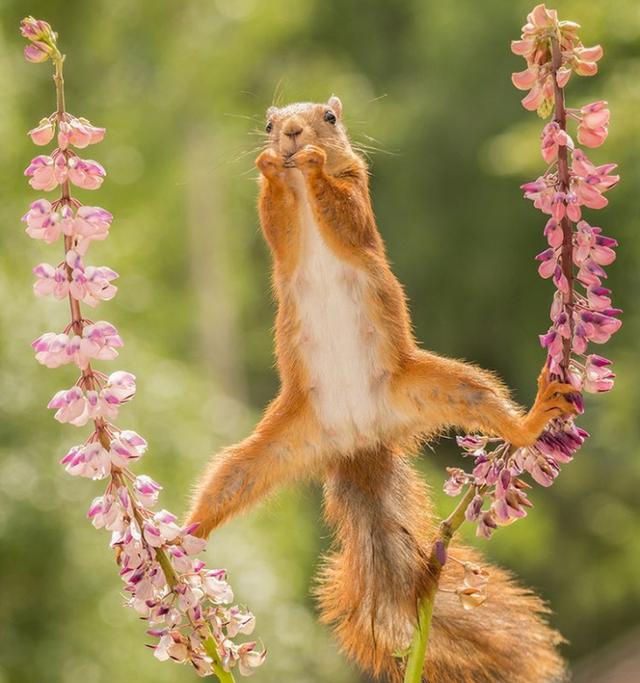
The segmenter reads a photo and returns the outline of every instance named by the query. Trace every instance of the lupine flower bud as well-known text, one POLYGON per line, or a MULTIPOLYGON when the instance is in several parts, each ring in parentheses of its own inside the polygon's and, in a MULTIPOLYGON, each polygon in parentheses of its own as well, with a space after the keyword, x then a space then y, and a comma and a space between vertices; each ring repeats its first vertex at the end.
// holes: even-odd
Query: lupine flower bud
POLYGON ((20 32, 23 37, 31 41, 46 40, 55 40, 56 36, 53 32, 50 25, 46 22, 42 20, 38 20, 31 16, 28 16, 21 21, 20 26, 20 32))
POLYGON ((466 562, 464 565, 464 582, 467 587, 481 590, 487 585, 489 578, 489 574, 486 570, 474 563, 466 562))
POLYGON ((31 138, 32 142, 37 145, 47 145, 52 139, 55 131, 55 127, 52 121, 47 118, 40 119, 39 125, 35 128, 30 130, 28 134, 31 138))
POLYGON ((485 602, 487 596, 480 590, 478 588, 465 586, 457 589, 456 592, 464 609, 469 610, 473 609, 481 605, 485 602))
POLYGON ((27 61, 34 63, 41 63, 49 59, 52 51, 49 45, 41 41, 35 41, 24 47, 24 56, 27 61))

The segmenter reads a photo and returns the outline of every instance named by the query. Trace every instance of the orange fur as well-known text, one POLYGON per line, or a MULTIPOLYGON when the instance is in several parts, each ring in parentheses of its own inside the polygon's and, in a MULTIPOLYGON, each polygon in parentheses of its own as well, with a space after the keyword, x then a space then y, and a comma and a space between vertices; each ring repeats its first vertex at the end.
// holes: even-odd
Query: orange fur
MULTIPOLYGON (((312 476, 325 481, 325 508, 328 521, 336 527, 337 546, 322 572, 318 592, 323 620, 334 624, 344 650, 366 669, 399 681, 403 662, 392 654, 408 645, 415 620, 417 602, 429 585, 426 558, 434 534, 428 492, 401 453, 431 435, 451 427, 497 435, 518 446, 532 444, 551 418, 574 409, 564 396, 572 387, 540 379, 537 399, 528 414, 511 401, 506 389, 495 376, 470 364, 437 356, 416 347, 404 292, 391 271, 371 207, 366 164, 352 149, 342 122, 340 100, 331 97, 328 104, 298 104, 269 111, 269 145, 255 162, 262 174, 259 206, 262 228, 274 258, 273 286, 278 304, 275 344, 281 389, 251 437, 214 457, 198 486, 188 521, 200 523, 198 534, 205 535, 228 518, 291 480, 312 476)), ((437 593, 434 628, 424 672, 429 683, 543 683, 561 675, 562 667, 553 645, 559 639, 540 616, 543 606, 535 596, 519 588, 504 571, 493 568, 489 601, 469 614, 447 593, 437 593)), ((448 562, 441 581, 444 588, 459 583, 457 564, 448 562)), ((452 553, 472 557, 470 549, 456 549, 452 553)))

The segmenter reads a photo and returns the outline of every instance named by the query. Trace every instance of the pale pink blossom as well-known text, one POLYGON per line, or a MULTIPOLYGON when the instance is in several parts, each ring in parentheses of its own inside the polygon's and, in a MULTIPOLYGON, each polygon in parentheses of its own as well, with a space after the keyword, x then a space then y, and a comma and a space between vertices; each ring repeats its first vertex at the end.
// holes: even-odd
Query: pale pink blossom
POLYGON ((468 476, 461 468, 447 468, 447 472, 449 476, 444 485, 443 490, 448 495, 454 497, 460 494, 463 487, 467 482, 468 476))
POLYGON ((61 422, 67 422, 76 426, 84 426, 91 420, 98 418, 112 419, 117 416, 117 407, 104 399, 101 391, 91 389, 84 391, 76 386, 70 389, 57 392, 49 403, 48 407, 57 410, 54 418, 61 422))
POLYGON ((158 502, 159 493, 162 489, 162 487, 150 477, 144 474, 142 475, 138 475, 133 483, 133 487, 141 504, 148 508, 153 506, 158 502))
POLYGON ((233 592, 226 580, 226 573, 222 570, 211 570, 203 572, 202 578, 202 585, 205 592, 214 603, 227 604, 233 601, 233 592))
POLYGON ((537 81, 538 77, 538 68, 535 66, 531 66, 524 70, 524 71, 512 73, 512 81, 515 87, 521 90, 530 90, 537 81))
POLYGON ((255 625, 255 616, 250 612, 242 610, 237 607, 231 607, 229 610, 229 620, 226 627, 227 629, 227 635, 231 638, 233 638, 240 633, 245 635, 249 635, 254 631, 255 625))
MULTIPOLYGON (((55 188, 60 182, 60 173, 54 163, 54 159, 50 156, 44 155, 40 155, 31 160, 30 164, 25 170, 24 175, 30 178, 29 183, 34 189, 49 191, 55 188)), ((66 168, 64 176, 66 179, 66 168)))
POLYGON ((49 264, 41 263, 32 270, 37 279, 33 286, 34 293, 40 297, 52 295, 56 299, 60 300, 68 296, 69 288, 69 284, 65 267, 55 267, 49 264))
POLYGON ((20 32, 23 37, 31 41, 48 40, 55 39, 56 35, 52 30, 50 25, 45 21, 35 19, 33 16, 29 16, 21 20, 20 25, 20 32))
POLYGON ((118 353, 117 349, 122 346, 122 341, 114 326, 104 321, 100 321, 96 323, 84 326, 82 336, 78 335, 58 334, 49 332, 44 334, 31 344, 36 352, 36 360, 47 367, 54 368, 70 363, 74 363, 81 368, 85 368, 91 359, 109 360, 117 357, 118 353))
POLYGON ((111 440, 110 447, 111 456, 113 464, 118 467, 126 467, 129 463, 138 459, 144 454, 147 448, 147 443, 145 439, 135 432, 131 430, 122 430, 111 440))
POLYGON ((38 362, 50 368, 56 368, 69 363, 76 362, 81 343, 81 337, 77 335, 58 334, 49 332, 44 334, 40 337, 32 342, 32 346, 36 352, 35 357, 38 362))
POLYGON ((559 253, 556 248, 552 248, 550 247, 539 254, 535 257, 540 263, 537 271, 542 278, 547 279, 553 276, 557 268, 559 253))
POLYGON ((116 404, 120 404, 131 400, 135 394, 136 390, 136 379, 134 375, 128 372, 122 371, 116 371, 109 376, 103 394, 104 398, 109 402, 116 404))
POLYGON ((595 311, 603 311, 612 307, 612 301, 610 296, 611 290, 601 286, 593 285, 587 288, 587 300, 591 309, 595 311))
POLYGON ((65 149, 70 145, 80 149, 99 142, 103 140, 105 133, 105 128, 94 127, 87 119, 75 117, 67 114, 63 120, 59 123, 58 142, 60 148, 65 149))
POLYGON ((35 189, 49 191, 69 180, 75 185, 83 189, 95 190, 100 187, 106 174, 105 170, 98 162, 91 160, 84 160, 74 155, 69 157, 64 153, 59 152, 53 156, 42 155, 35 157, 25 171, 25 176, 30 178, 29 183, 35 189))
POLYGON ((203 551, 206 547, 206 540, 192 535, 190 534, 182 535, 182 539, 181 543, 183 548, 188 555, 196 555, 203 551))
POLYGON ((480 538, 491 538, 491 535, 498 527, 494 514, 490 511, 482 513, 478 519, 478 525, 476 529, 476 535, 480 538))
POLYGON ((61 206, 54 210, 50 202, 44 199, 39 199, 32 203, 28 212, 21 218, 27 225, 25 232, 33 239, 42 239, 45 243, 50 244, 54 242, 59 238, 61 234, 70 234, 70 226, 72 223, 73 211, 69 206, 65 205, 61 206))
POLYGON ((575 246, 573 254, 574 263, 579 266, 583 265, 587 260, 591 260, 600 266, 606 266, 614 262, 616 256, 614 248, 618 246, 617 241, 601 234, 602 232, 601 228, 596 226, 591 226, 585 221, 581 221, 576 225, 575 246))
POLYGON ((557 122, 551 120, 544 128, 541 135, 541 151, 543 158, 548 165, 557 157, 559 147, 563 146, 573 150, 573 142, 567 132, 562 130, 557 122))
POLYGON ((606 164, 598 166, 593 165, 581 149, 576 149, 573 153, 571 186, 578 199, 579 203, 593 209, 602 209, 608 204, 608 200, 602 194, 616 185, 620 176, 610 173, 616 169, 617 164, 606 164))
POLYGON ((55 419, 63 423, 69 423, 78 426, 82 426, 86 424, 89 418, 86 411, 87 405, 86 399, 83 392, 79 387, 75 386, 70 389, 58 391, 51 400, 47 407, 56 410, 55 419))
POLYGON ((155 523, 158 527, 163 537, 167 541, 174 541, 180 534, 180 528, 177 524, 177 517, 168 511, 163 509, 156 513, 153 518, 155 523))
POLYGON ((51 49, 47 43, 40 41, 35 41, 24 47, 24 56, 27 61, 34 63, 40 63, 46 61, 49 57, 51 53, 51 49))
POLYGON ((110 531, 123 532, 127 525, 123 512, 115 496, 109 493, 105 494, 94 499, 88 510, 87 515, 96 529, 105 528, 110 531))
POLYGON ((98 162, 89 159, 85 160, 73 156, 67 160, 68 172, 68 179, 75 185, 86 190, 97 190, 102 184, 106 173, 104 169, 98 162))
POLYGON ((111 462, 109 454, 101 445, 98 441, 87 445, 76 446, 72 447, 66 455, 61 459, 60 463, 65 465, 65 469, 71 476, 79 476, 94 479, 102 479, 110 475, 111 471, 111 462))
POLYGON ((258 667, 264 663, 266 655, 266 651, 258 651, 256 643, 243 643, 238 649, 238 658, 239 656, 238 666, 240 673, 245 676, 248 676, 252 674, 254 669, 258 667))
POLYGON ((580 110, 581 115, 577 129, 577 136, 579 143, 592 148, 600 146, 607 139, 610 114, 606 101, 598 101, 584 106, 580 110))
POLYGON ((615 374, 610 370, 611 361, 596 354, 591 354, 586 358, 584 381, 584 390, 591 393, 596 393, 609 391, 614 385, 615 374))
POLYGON ((107 267, 84 266, 81 256, 73 250, 69 250, 66 255, 66 263, 71 269, 71 279, 69 285, 69 291, 72 297, 92 307, 97 306, 100 301, 106 301, 112 299, 115 295, 118 288, 110 283, 119 276, 116 272, 107 267))
POLYGON ((585 331, 584 335, 588 340, 599 344, 603 344, 609 341, 610 337, 621 328, 622 322, 614 316, 619 312, 615 309, 608 309, 600 312, 592 311, 581 311, 577 316, 579 321, 578 324, 582 325, 585 331))
POLYGON ((123 342, 116 329, 112 324, 105 321, 98 321, 98 322, 84 326, 80 352, 80 367, 84 367, 81 360, 92 358, 103 360, 111 360, 118 356, 117 349, 123 346, 123 342))
POLYGON ((30 130, 28 134, 34 144, 41 146, 49 144, 53 138, 55 131, 55 124, 50 118, 42 118, 39 123, 38 126, 30 130))
POLYGON ((484 588, 489 583, 489 572, 473 562, 466 562, 464 565, 464 584, 469 587, 480 589, 484 588))
POLYGON ((471 610, 483 604, 487 598, 486 594, 481 590, 474 587, 463 586, 456 589, 456 593, 460 600, 462 607, 466 610, 471 610))

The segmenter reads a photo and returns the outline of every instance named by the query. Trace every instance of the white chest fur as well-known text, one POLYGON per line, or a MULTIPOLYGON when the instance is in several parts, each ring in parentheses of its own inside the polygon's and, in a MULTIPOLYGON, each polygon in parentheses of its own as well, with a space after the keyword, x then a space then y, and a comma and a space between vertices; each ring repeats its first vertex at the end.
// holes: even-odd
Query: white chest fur
POLYGON ((310 391, 318 419, 332 440, 344 448, 352 448, 373 439, 380 426, 384 401, 377 337, 373 326, 367 314, 366 299, 368 284, 366 273, 352 266, 334 254, 324 241, 307 198, 307 193, 301 176, 298 187, 301 226, 303 235, 300 264, 294 278, 293 284, 300 323, 299 343, 310 384, 310 391))

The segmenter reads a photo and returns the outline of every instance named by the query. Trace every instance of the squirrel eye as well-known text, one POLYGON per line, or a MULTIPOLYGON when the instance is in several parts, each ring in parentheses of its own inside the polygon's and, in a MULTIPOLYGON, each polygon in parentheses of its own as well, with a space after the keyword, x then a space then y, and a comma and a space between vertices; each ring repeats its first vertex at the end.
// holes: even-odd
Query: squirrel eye
POLYGON ((273 124, 272 121, 268 121, 270 122, 267 122, 265 129, 266 132, 269 133, 271 132, 273 128, 273 124))
POLYGON ((327 110, 324 115, 324 120, 329 123, 333 125, 335 125, 337 120, 335 115, 331 110, 327 110))

